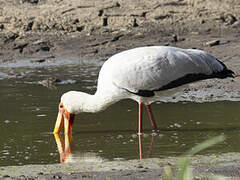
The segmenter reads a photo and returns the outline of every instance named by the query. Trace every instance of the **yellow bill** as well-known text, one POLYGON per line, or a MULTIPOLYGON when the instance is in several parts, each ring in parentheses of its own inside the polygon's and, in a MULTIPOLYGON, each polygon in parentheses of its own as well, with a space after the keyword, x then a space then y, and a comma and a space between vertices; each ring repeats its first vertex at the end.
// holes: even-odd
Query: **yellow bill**
POLYGON ((59 110, 57 118, 55 125, 54 132, 54 134, 59 133, 60 133, 60 132, 63 127, 64 124, 64 130, 65 134, 67 134, 72 133, 72 129, 74 118, 74 114, 70 114, 64 107, 62 103, 60 103, 59 106, 59 110))

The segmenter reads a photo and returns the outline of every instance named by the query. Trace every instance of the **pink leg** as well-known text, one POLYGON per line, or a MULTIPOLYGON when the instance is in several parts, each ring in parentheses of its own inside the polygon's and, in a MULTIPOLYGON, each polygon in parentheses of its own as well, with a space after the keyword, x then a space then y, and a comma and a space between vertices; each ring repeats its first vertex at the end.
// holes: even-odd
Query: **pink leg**
POLYGON ((152 136, 151 141, 149 148, 148 155, 147 153, 147 158, 150 158, 152 155, 153 150, 154 140, 155 136, 152 136))
POLYGON ((145 105, 148 112, 149 117, 151 122, 151 124, 154 129, 154 131, 158 131, 158 129, 156 123, 154 119, 153 113, 152 113, 150 105, 145 105))
POLYGON ((139 158, 141 161, 142 157, 142 135, 138 135, 139 145, 139 158))
POLYGON ((141 135, 142 133, 142 105, 143 104, 139 103, 139 113, 138 126, 138 135, 141 135))

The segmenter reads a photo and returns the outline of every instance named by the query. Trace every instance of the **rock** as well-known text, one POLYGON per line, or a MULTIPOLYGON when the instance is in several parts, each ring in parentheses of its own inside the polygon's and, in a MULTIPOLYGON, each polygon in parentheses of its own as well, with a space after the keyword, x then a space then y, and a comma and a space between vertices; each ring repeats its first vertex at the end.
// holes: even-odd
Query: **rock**
POLYGON ((120 139, 124 138, 123 135, 120 134, 115 138, 120 139))
POLYGON ((11 32, 10 32, 6 34, 4 38, 4 43, 7 43, 13 41, 17 38, 19 37, 19 35, 15 33, 11 32))
POLYGON ((53 45, 52 43, 48 41, 39 40, 37 41, 36 41, 29 45, 29 47, 25 50, 32 53, 33 53, 41 51, 45 51, 46 52, 50 51, 53 46, 53 45))
POLYGON ((40 27, 40 23, 38 19, 34 21, 32 26, 32 30, 37 31, 41 29, 40 27))
POLYGON ((0 24, 0 30, 3 30, 4 29, 4 25, 2 24, 0 24))
POLYGON ((29 61, 32 63, 42 63, 47 61, 48 59, 48 61, 55 58, 55 56, 48 56, 50 57, 39 58, 41 59, 36 59, 29 61))
POLYGON ((50 47, 47 45, 43 46, 42 47, 41 45, 40 50, 45 51, 50 51, 50 47))
POLYGON ((100 9, 98 13, 98 16, 101 17, 103 15, 104 11, 103 9, 100 9))
POLYGON ((202 24, 206 23, 207 22, 203 19, 199 22, 202 24))
POLYGON ((168 14, 162 14, 164 15, 160 14, 162 15, 157 15, 153 17, 154 19, 158 21, 158 20, 162 20, 170 17, 170 15, 168 14))
POLYGON ((46 59, 40 59, 34 62, 41 63, 46 62, 46 59))
POLYGON ((20 0, 20 3, 27 3, 36 4, 40 1, 38 0, 20 0))
POLYGON ((119 2, 112 2, 108 3, 104 3, 101 5, 103 5, 101 9, 104 10, 104 9, 107 10, 105 9, 119 8, 121 6, 119 2))
POLYGON ((139 25, 137 23, 137 19, 135 17, 133 20, 132 26, 134 27, 138 27, 139 25))
POLYGON ((8 124, 12 121, 8 120, 5 120, 4 123, 6 124, 8 124))
POLYGON ((4 175, 3 178, 10 178, 10 176, 8 175, 4 175))
POLYGON ((78 26, 76 27, 76 31, 80 32, 84 30, 85 26, 84 25, 82 26, 78 26))
POLYGON ((172 42, 178 42, 178 36, 175 34, 173 34, 172 37, 172 42))
POLYGON ((103 24, 101 25, 106 26, 108 25, 108 19, 109 18, 105 17, 103 19, 103 24))
POLYGON ((20 42, 15 43, 13 49, 19 49, 19 52, 22 53, 24 48, 30 43, 24 41, 20 41, 20 42))
POLYGON ((220 44, 220 40, 215 40, 207 42, 206 41, 206 45, 211 47, 214 46, 219 45, 220 44))
POLYGON ((29 22, 28 23, 26 28, 26 32, 27 31, 33 30, 32 29, 34 23, 35 22, 31 21, 29 22))
POLYGON ((53 177, 51 178, 56 179, 61 179, 63 178, 59 175, 53 175, 53 177))
POLYGON ((57 83, 59 83, 63 81, 55 77, 50 77, 46 79, 41 81, 40 84, 41 84, 46 87, 50 89, 58 89, 56 87, 57 83))
POLYGON ((227 25, 231 25, 235 23, 237 20, 237 18, 231 14, 228 14, 220 16, 220 18, 222 21, 223 22, 227 25))
POLYGON ((114 36, 112 40, 110 41, 113 42, 118 41, 120 38, 124 36, 123 34, 119 34, 119 35, 114 36))

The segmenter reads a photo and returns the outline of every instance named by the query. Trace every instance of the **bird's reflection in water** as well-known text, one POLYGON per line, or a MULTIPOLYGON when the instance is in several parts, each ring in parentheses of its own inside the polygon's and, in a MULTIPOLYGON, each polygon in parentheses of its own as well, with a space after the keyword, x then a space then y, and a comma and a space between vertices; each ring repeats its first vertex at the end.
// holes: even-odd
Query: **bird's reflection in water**
POLYGON ((60 158, 60 163, 62 164, 66 163, 81 162, 102 162, 105 160, 101 157, 97 155, 99 154, 92 152, 80 153, 76 153, 72 154, 71 148, 72 144, 72 135, 70 134, 65 134, 64 138, 64 140, 60 134, 54 134, 55 139, 57 146, 60 158))
POLYGON ((67 162, 67 160, 71 154, 71 150, 72 136, 71 134, 65 134, 65 136, 64 141, 60 134, 54 134, 54 135, 56 142, 60 157, 60 163, 62 163, 62 164, 67 162))
MULTIPOLYGON (((142 137, 144 135, 138 135, 138 139, 139 151, 139 158, 140 160, 144 158, 143 155, 142 139, 142 137)), ((154 140, 155 136, 153 135, 152 134, 151 141, 149 147, 148 154, 147 152, 146 158, 151 158, 153 150, 154 140)))
MULTIPOLYGON (((71 151, 72 139, 72 135, 70 134, 65 134, 64 138, 64 140, 60 134, 54 134, 55 139, 57 146, 60 158, 60 163, 64 164, 65 163, 81 161, 88 162, 101 162, 105 159, 99 156, 95 153, 84 153, 74 154, 74 158, 71 151)), ((154 139, 155 137, 156 136, 152 135, 151 140, 148 151, 145 157, 143 157, 143 148, 142 141, 143 135, 138 135, 138 140, 139 158, 140 160, 144 158, 151 158, 151 157, 153 150, 154 139)))

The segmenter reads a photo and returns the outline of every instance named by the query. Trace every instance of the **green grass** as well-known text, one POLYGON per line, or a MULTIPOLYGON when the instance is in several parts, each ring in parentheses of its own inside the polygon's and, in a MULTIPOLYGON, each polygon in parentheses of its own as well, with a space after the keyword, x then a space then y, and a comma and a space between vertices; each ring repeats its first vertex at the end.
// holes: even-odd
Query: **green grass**
MULTIPOLYGON (((190 165, 190 161, 189 157, 195 155, 201 151, 217 144, 224 141, 225 140, 225 136, 221 135, 219 136, 217 136, 203 142, 197 145, 188 151, 178 160, 177 165, 178 172, 177 173, 177 180, 191 180, 193 179, 192 170, 190 165)), ((172 171, 171 167, 167 166, 165 167, 164 168, 164 173, 163 180, 172 180, 173 178, 172 171)), ((224 180, 228 178, 221 176, 220 176, 204 175, 205 178, 213 180, 224 180)))

